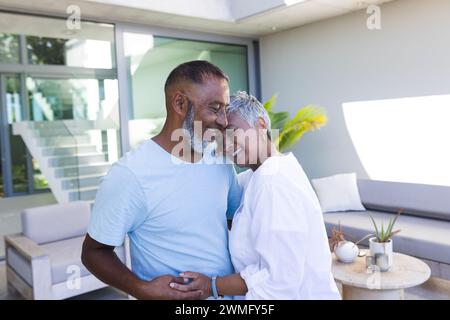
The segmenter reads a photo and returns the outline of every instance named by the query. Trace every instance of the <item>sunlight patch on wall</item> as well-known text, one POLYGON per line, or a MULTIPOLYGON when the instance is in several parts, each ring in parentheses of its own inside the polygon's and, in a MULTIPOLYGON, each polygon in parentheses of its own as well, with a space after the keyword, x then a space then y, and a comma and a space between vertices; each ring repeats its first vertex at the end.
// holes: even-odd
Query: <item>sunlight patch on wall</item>
POLYGON ((434 96, 413 97, 394 99, 351 102, 342 104, 346 124, 353 143, 363 166, 371 179, 377 180, 416 183, 450 186, 450 95, 438 95, 434 96))

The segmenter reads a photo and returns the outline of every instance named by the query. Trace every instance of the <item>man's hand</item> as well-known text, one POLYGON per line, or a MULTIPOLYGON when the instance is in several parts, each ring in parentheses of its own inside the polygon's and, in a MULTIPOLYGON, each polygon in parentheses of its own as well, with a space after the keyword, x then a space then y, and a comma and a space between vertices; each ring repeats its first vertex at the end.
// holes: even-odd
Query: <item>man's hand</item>
POLYGON ((185 279, 190 278, 194 280, 188 284, 183 284, 175 282, 170 282, 170 287, 184 293, 201 291, 201 295, 199 299, 205 299, 212 296, 211 282, 211 278, 207 276, 200 273, 192 272, 184 272, 179 275, 185 279))
POLYGON ((174 283, 179 284, 179 282, 183 283, 183 279, 179 278, 169 275, 165 275, 155 278, 150 281, 142 281, 134 296, 138 299, 150 300, 189 300, 202 299, 204 293, 200 290, 195 289, 191 290, 176 290, 170 287, 169 284, 174 283))

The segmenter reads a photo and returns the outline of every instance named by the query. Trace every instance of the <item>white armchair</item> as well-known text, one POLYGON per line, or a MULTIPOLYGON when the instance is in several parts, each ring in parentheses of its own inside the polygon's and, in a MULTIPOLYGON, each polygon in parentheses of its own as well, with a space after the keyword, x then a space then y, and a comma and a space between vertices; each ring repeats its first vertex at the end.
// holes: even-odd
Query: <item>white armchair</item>
MULTIPOLYGON (((88 271, 81 262, 81 251, 90 216, 90 204, 86 202, 72 202, 23 210, 22 217, 23 234, 9 235, 5 237, 6 266, 8 287, 12 287, 27 299, 63 299, 81 294, 107 286, 88 271)), ((119 258, 130 268, 128 238, 121 247, 117 247, 115 251, 119 258)))

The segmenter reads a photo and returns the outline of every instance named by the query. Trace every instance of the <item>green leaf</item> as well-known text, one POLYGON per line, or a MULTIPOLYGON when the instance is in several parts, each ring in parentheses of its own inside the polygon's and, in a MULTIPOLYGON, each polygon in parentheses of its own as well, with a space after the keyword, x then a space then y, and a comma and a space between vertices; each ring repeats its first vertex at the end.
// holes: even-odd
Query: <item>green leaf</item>
POLYGON ((279 94, 274 94, 272 97, 263 104, 265 109, 269 112, 271 111, 273 106, 276 102, 278 95, 279 94))
POLYGON ((390 219, 389 222, 388 227, 386 231, 387 237, 389 238, 392 231, 392 230, 394 223, 395 219, 390 219))
POLYGON ((274 133, 275 144, 281 152, 283 152, 297 142, 303 135, 305 133, 319 128, 327 123, 327 117, 324 109, 314 105, 308 105, 300 109, 293 118, 289 119, 289 112, 272 112, 273 108, 277 100, 277 94, 274 94, 271 98, 264 103, 264 107, 267 111, 271 121, 271 128, 279 130, 277 137, 274 133))
POLYGON ((374 226, 375 230, 375 235, 379 240, 380 236, 379 232, 378 227, 373 217, 371 217, 373 216, 369 214, 370 217, 374 226))
POLYGON ((304 133, 317 129, 321 127, 327 123, 327 117, 325 112, 323 108, 313 105, 307 105, 299 110, 296 115, 285 123, 282 129, 276 142, 279 146, 280 151, 282 152, 293 145, 296 141, 302 137, 304 133))
POLYGON ((274 129, 282 129, 285 124, 290 116, 288 112, 280 112, 276 113, 270 112, 269 115, 271 123, 271 128, 274 129))
POLYGON ((389 239, 392 235, 392 231, 394 226, 396 222, 398 217, 399 217, 403 210, 399 210, 395 217, 390 220, 390 222, 389 227, 387 232, 389 239))

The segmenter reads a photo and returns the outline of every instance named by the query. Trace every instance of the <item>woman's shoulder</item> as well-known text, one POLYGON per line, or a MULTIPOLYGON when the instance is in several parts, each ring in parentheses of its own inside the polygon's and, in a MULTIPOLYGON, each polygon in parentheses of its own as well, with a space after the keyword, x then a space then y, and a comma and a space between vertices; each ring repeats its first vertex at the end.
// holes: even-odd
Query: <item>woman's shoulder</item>
POLYGON ((250 169, 248 169, 238 174, 238 183, 241 188, 245 191, 247 188, 251 179, 252 179, 253 175, 253 171, 250 169))

